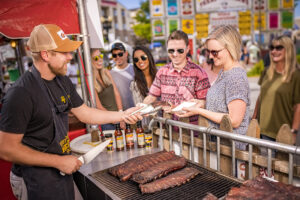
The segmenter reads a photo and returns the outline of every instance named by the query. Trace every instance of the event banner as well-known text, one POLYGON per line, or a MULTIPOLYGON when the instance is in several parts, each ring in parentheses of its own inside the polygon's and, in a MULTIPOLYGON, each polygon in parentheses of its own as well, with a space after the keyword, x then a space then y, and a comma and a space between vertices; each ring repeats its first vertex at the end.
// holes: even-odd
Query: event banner
POLYGON ((282 28, 292 29, 293 27, 293 17, 294 19, 293 12, 291 11, 282 11, 281 14, 281 24, 282 28))
POLYGON ((279 12, 270 12, 269 15, 269 29, 278 29, 279 27, 279 12))
POLYGON ((282 7, 285 9, 290 8, 294 8, 294 0, 282 0, 282 7))
POLYGON ((168 35, 169 35, 174 31, 179 29, 179 20, 177 19, 168 19, 168 35))
POLYGON ((189 16, 194 14, 194 5, 193 0, 181 0, 181 15, 184 16, 189 16))
POLYGON ((154 17, 162 17, 164 14, 164 10, 163 1, 161 0, 152 0, 151 3, 151 16, 154 17))
POLYGON ((209 32, 216 28, 217 26, 222 25, 231 25, 237 28, 238 28, 238 12, 234 12, 236 11, 232 12, 218 12, 212 13, 211 12, 209 21, 210 23, 209 28, 209 32))
POLYGON ((160 19, 156 19, 154 20, 153 21, 153 31, 154 37, 159 37, 164 36, 164 24, 162 20, 160 19))
POLYGON ((251 9, 251 4, 252 0, 233 0, 229 1, 221 0, 196 0, 196 11, 197 13, 208 12, 224 11, 243 10, 251 9))
POLYGON ((271 10, 275 10, 279 9, 280 4, 279 0, 268 0, 268 9, 271 10))
POLYGON ((264 12, 258 13, 260 12, 256 12, 254 15, 254 29, 257 30, 261 30, 259 29, 265 30, 266 28, 266 17, 264 12))
POLYGON ((209 19, 209 15, 208 13, 204 13, 202 14, 196 14, 195 18, 196 20, 196 25, 197 39, 199 39, 204 38, 208 36, 208 31, 209 19))
POLYGON ((239 12, 239 31, 241 35, 250 35, 251 33, 251 13, 249 10, 244 12, 239 12))
POLYGON ((194 32, 194 20, 192 19, 182 19, 182 31, 183 31, 187 34, 193 34, 194 32))
POLYGON ((266 4, 267 0, 253 0, 254 4, 254 6, 253 6, 255 11, 259 11, 259 10, 263 11, 266 10, 266 4))
POLYGON ((177 16, 178 14, 178 1, 176 0, 167 0, 167 12, 168 16, 177 16))

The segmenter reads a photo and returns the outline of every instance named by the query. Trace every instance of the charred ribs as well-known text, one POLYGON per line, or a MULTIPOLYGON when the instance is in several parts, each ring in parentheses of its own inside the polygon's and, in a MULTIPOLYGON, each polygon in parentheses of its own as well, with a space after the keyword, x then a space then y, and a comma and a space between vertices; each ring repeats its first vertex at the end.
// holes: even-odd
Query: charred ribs
POLYGON ((144 184, 161 177, 171 172, 182 168, 186 166, 187 162, 185 158, 181 157, 176 157, 175 159, 162 162, 159 163, 153 166, 142 172, 135 174, 132 176, 132 180, 140 184, 144 184))
POLYGON ((152 193, 160 191, 166 189, 184 184, 193 178, 200 173, 202 173, 200 171, 194 168, 188 167, 185 168, 180 170, 163 178, 162 178, 146 184, 140 184, 140 188, 142 193, 152 193))

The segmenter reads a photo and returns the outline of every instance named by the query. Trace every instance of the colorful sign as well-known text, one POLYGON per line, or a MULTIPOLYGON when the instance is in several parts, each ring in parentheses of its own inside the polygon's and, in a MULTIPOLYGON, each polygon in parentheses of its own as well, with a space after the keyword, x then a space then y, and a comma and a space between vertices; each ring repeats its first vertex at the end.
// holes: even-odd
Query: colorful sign
POLYGON ((197 39, 199 39, 204 38, 208 36, 208 31, 209 19, 209 15, 206 13, 202 13, 204 14, 196 14, 195 19, 196 17, 196 25, 197 39))
POLYGON ((189 50, 191 56, 192 54, 193 56, 193 39, 191 38, 189 38, 189 46, 190 52, 189 50))
POLYGON ((169 35, 174 31, 179 29, 179 20, 177 19, 169 19, 168 22, 168 35, 169 35))
POLYGON ((162 20, 158 19, 156 20, 154 20, 153 23, 154 28, 153 29, 154 33, 154 37, 164 36, 164 24, 162 20))
POLYGON ((229 1, 221 0, 196 0, 196 11, 197 13, 208 12, 225 11, 242 10, 251 9, 251 0, 233 0, 229 1))
POLYGON ((151 7, 151 15, 154 17, 162 17, 164 15, 163 2, 162 0, 152 0, 151 7))
POLYGON ((254 5, 253 6, 255 11, 257 11, 261 10, 261 11, 266 9, 266 1, 268 0, 255 0, 253 1, 254 5))
POLYGON ((178 14, 178 5, 177 0, 168 0, 167 3, 167 12, 168 16, 177 16, 178 14))
POLYGON ((258 13, 258 12, 254 14, 254 29, 257 30, 261 30, 259 29, 265 30, 266 28, 266 19, 265 14, 264 12, 258 13))
POLYGON ((239 31, 241 35, 250 35, 251 33, 251 13, 250 11, 247 11, 243 12, 239 12, 239 31))
POLYGON ((268 6, 269 10, 274 10, 279 9, 279 0, 268 0, 268 6))
POLYGON ((269 13, 269 28, 272 29, 278 29, 279 27, 279 13, 277 12, 273 12, 269 13))
POLYGON ((294 8, 294 0, 282 0, 282 6, 284 9, 293 8, 294 8))
POLYGON ((281 24, 282 28, 292 29, 293 27, 293 17, 294 19, 293 12, 291 11, 282 11, 281 14, 281 24))
POLYGON ((209 32, 216 28, 217 26, 224 25, 231 25, 237 28, 238 28, 238 13, 236 12, 218 12, 214 13, 211 13, 210 16, 210 20, 209 18, 210 23, 209 28, 209 32))
POLYGON ((193 34, 194 32, 194 20, 192 19, 182 19, 182 31, 183 31, 187 34, 193 34))
POLYGON ((193 0, 181 0, 181 12, 182 16, 189 16, 194 14, 193 0))

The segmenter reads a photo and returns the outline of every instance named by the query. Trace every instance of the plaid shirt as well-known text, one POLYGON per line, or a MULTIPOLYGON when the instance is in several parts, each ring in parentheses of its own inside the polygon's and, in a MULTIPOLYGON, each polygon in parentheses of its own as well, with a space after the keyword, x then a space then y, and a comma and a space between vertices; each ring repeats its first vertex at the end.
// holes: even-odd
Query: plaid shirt
POLYGON ((150 89, 149 94, 156 97, 161 97, 161 101, 170 102, 174 105, 177 105, 184 101, 187 101, 191 99, 201 99, 205 100, 207 92, 210 86, 210 84, 206 72, 193 62, 187 61, 186 66, 179 72, 173 68, 172 62, 167 64, 157 72, 155 79, 150 89))

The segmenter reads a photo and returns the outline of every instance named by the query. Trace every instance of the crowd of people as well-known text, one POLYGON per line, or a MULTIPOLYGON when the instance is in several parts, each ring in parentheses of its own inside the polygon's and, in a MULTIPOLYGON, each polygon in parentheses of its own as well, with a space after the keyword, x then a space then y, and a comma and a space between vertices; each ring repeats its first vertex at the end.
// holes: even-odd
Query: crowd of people
MULTIPOLYGON (((15 195, 20 199, 25 196, 31 199, 74 199, 74 188, 72 174, 79 169, 82 164, 78 159, 70 154, 69 139, 67 135, 68 125, 68 112, 72 112, 80 121, 89 124, 101 124, 103 130, 115 129, 114 123, 121 122, 121 127, 125 128, 125 123, 133 124, 139 120, 143 120, 143 125, 148 125, 149 119, 137 114, 131 115, 141 103, 150 104, 158 100, 169 103, 163 107, 164 112, 171 113, 173 119, 177 120, 181 117, 189 117, 190 123, 197 124, 199 115, 207 118, 213 127, 218 128, 224 115, 228 115, 232 124, 234 133, 245 135, 247 131, 249 123, 250 90, 246 72, 240 63, 241 55, 246 59, 248 55, 244 51, 240 34, 233 26, 223 25, 218 27, 210 33, 206 41, 200 64, 194 63, 188 56, 190 51, 188 35, 181 30, 177 30, 171 33, 166 41, 168 55, 171 61, 157 71, 151 51, 146 46, 135 46, 132 55, 133 64, 129 63, 129 54, 123 43, 118 42, 113 44, 110 50, 115 66, 112 70, 106 69, 103 64, 103 53, 98 49, 91 49, 94 85, 96 97, 97 109, 91 108, 85 105, 73 86, 74 82, 65 76, 67 71, 66 64, 72 60, 71 52, 77 49, 82 42, 70 40, 57 32, 63 32, 60 27, 53 25, 38 25, 33 29, 28 43, 33 59, 32 71, 24 74, 7 93, 3 100, 0 123, 0 158, 7 160, 14 163, 11 173, 12 187, 15 195), (174 107, 186 101, 196 102, 194 106, 183 109, 185 113, 171 112, 174 107), (60 171, 67 175, 61 176, 60 171)), ((261 92, 253 118, 259 118, 263 138, 274 140, 281 125, 287 123, 295 134, 298 130, 300 123, 300 72, 297 66, 295 49, 290 38, 284 36, 273 39, 270 49, 271 65, 262 79, 261 92)), ((237 148, 245 150, 247 144, 236 142, 237 148)))

